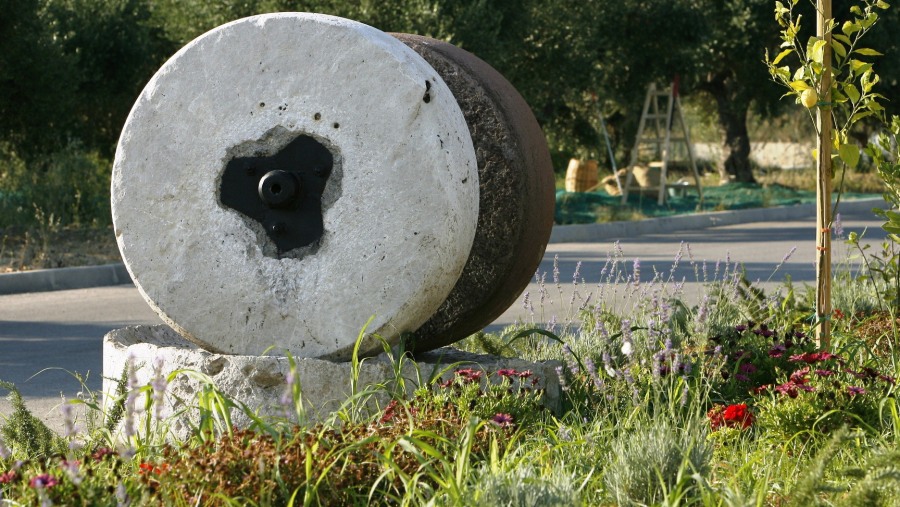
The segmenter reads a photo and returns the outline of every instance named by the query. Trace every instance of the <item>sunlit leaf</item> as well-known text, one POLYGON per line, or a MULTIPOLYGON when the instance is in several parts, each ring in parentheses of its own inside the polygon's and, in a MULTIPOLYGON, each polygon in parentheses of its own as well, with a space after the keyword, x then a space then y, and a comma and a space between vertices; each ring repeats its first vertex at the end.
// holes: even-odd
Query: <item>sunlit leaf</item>
POLYGON ((846 57, 847 53, 845 47, 839 42, 833 39, 831 43, 835 54, 842 58, 846 57))
POLYGON ((883 53, 880 52, 876 50, 869 48, 859 48, 854 51, 862 55, 869 56, 883 56, 883 53))
POLYGON ((846 83, 843 87, 843 91, 850 100, 855 103, 859 100, 860 94, 856 86, 851 83, 846 83))
POLYGON ((778 54, 772 62, 773 65, 777 65, 782 59, 793 52, 793 49, 785 49, 778 54))
POLYGON ((842 26, 841 31, 848 36, 853 34, 861 29, 861 26, 858 24, 850 21, 846 21, 842 26))
POLYGON ((859 148, 854 144, 841 144, 839 150, 840 159, 850 168, 855 168, 859 162, 860 156, 859 148))
POLYGON ((789 83, 790 87, 797 91, 802 91, 810 88, 810 85, 805 81, 793 81, 789 83))

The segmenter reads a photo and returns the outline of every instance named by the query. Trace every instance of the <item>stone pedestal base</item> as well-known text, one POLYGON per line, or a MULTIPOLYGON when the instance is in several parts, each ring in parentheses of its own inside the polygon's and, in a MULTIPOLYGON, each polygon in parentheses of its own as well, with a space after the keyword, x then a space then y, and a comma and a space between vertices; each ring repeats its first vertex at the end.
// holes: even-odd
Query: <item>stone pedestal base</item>
MULTIPOLYGON (((285 408, 280 402, 286 390, 286 379, 291 367, 287 357, 230 355, 211 353, 198 347, 165 325, 128 327, 112 331, 104 337, 103 352, 104 391, 108 404, 116 389, 116 380, 120 378, 130 357, 135 369, 134 376, 138 386, 151 384, 156 378, 181 370, 166 387, 160 414, 162 418, 170 418, 170 429, 175 436, 182 437, 189 433, 191 423, 196 423, 199 412, 196 408, 197 396, 208 378, 224 395, 243 404, 264 416, 285 416, 285 408), (171 416, 182 410, 181 416, 171 416)), ((443 379, 453 377, 452 363, 462 363, 459 367, 477 367, 489 372, 504 368, 531 370, 538 379, 537 388, 544 388, 544 405, 557 410, 560 399, 560 386, 555 372, 556 362, 534 363, 518 359, 468 353, 448 348, 444 348, 418 355, 415 362, 405 361, 402 372, 409 392, 417 388, 416 379, 428 380, 433 371, 444 371, 443 379)), ((309 421, 322 421, 348 399, 351 389, 351 363, 308 358, 296 358, 296 380, 301 387, 304 405, 309 421)), ((383 354, 361 362, 357 389, 395 379, 395 374, 390 359, 383 354)), ((252 420, 241 411, 235 410, 232 414, 232 422, 236 427, 248 426, 252 420)), ((387 392, 369 400, 369 409, 376 410, 387 402, 387 392)))

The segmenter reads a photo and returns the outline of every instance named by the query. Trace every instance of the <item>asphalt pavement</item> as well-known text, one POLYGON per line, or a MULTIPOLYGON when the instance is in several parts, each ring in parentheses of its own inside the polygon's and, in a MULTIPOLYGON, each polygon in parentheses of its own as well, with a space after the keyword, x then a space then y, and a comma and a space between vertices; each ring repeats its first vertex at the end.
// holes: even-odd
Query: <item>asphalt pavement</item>
MULTIPOLYGON (((537 275, 545 277, 543 287, 535 280, 527 289, 530 305, 525 307, 522 296, 487 329, 494 331, 514 322, 565 322, 574 319, 575 309, 589 296, 595 302, 605 279, 601 271, 609 256, 618 249, 630 274, 636 258, 640 261, 641 279, 649 282, 655 271, 671 277, 673 281, 683 281, 683 297, 689 305, 696 304, 702 296, 702 280, 698 280, 704 260, 711 275, 717 262, 741 263, 749 278, 768 290, 776 288, 787 274, 796 284, 815 283, 814 209, 809 205, 785 209, 754 210, 624 224, 556 227, 537 275), (554 283, 554 264, 558 272, 559 284, 554 283), (678 268, 671 269, 681 250, 678 268), (572 282, 577 268, 579 273, 578 284, 572 282)), ((100 390, 102 366, 102 338, 108 331, 128 325, 161 323, 132 284, 113 284, 122 279, 108 273, 122 267, 97 268, 99 283, 85 271, 76 273, 82 282, 60 282, 69 276, 58 272, 32 275, 31 288, 44 291, 0 295, 0 377, 17 385, 33 412, 59 430, 62 424, 58 404, 88 390, 100 390), (48 278, 56 285, 71 283, 101 286, 66 290, 48 290, 48 278)), ((877 242, 884 237, 879 220, 869 211, 879 203, 842 204, 843 233, 866 231, 867 240, 877 242)), ((835 241, 834 263, 846 257, 846 246, 835 241)), ((0 274, 0 294, 5 286, 23 283, 0 274)), ((0 401, 0 417, 8 415, 11 408, 6 400, 0 401)))

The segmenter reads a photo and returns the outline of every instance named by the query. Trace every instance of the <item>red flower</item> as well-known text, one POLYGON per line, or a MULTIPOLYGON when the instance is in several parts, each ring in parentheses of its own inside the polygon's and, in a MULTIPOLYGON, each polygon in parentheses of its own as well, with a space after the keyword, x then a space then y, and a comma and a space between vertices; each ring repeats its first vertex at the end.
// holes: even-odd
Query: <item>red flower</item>
POLYGON ((0 475, 0 484, 12 483, 14 481, 18 478, 17 472, 14 470, 10 470, 0 475))
POLYGON ((753 415, 748 409, 746 404, 734 404, 725 408, 723 418, 729 426, 747 428, 753 423, 753 415))
POLYGON ((37 489, 44 488, 48 488, 58 485, 58 480, 54 477, 45 473, 46 474, 41 474, 34 477, 29 481, 29 486, 37 489))
POLYGON ((500 369, 496 372, 498 376, 504 377, 508 377, 510 378, 518 375, 518 374, 517 370, 510 368, 503 368, 505 369, 500 369))
POLYGON ((101 461, 108 456, 116 456, 117 452, 109 448, 105 447, 101 447, 96 450, 91 456, 96 461, 101 461))
POLYGON ((733 404, 726 407, 717 404, 713 406, 707 414, 710 421, 711 428, 715 430, 723 426, 745 429, 750 427, 754 419, 753 415, 749 410, 746 404, 733 404))
POLYGON ((839 309, 834 309, 833 311, 833 315, 835 319, 841 319, 845 318, 845 316, 843 312, 839 309))
POLYGON ((459 369, 455 371, 455 374, 464 380, 468 383, 479 381, 483 375, 483 371, 467 368, 465 369, 459 369))

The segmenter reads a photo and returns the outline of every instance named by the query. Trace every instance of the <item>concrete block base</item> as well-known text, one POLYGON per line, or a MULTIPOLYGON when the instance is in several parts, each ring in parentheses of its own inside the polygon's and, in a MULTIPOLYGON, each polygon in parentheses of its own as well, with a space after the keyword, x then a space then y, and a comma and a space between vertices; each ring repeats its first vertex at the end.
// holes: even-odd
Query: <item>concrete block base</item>
MULTIPOLYGON (((104 337, 103 352, 104 391, 108 405, 126 365, 130 360, 135 369, 132 382, 135 386, 153 385, 155 380, 180 370, 165 387, 165 396, 159 414, 162 419, 169 419, 170 430, 175 437, 185 437, 199 418, 199 411, 195 408, 198 394, 208 379, 226 396, 265 416, 284 416, 287 411, 281 401, 287 387, 286 380, 290 370, 289 358, 280 356, 252 356, 217 354, 201 349, 165 325, 128 327, 111 331, 104 337), (180 416, 171 417, 179 411, 184 411, 180 416)), ((555 372, 556 362, 535 363, 513 358, 473 354, 448 348, 417 355, 416 362, 406 361, 402 370, 408 392, 415 390, 418 377, 427 380, 434 371, 446 370, 441 376, 443 380, 452 377, 454 368, 447 368, 455 363, 463 363, 458 367, 478 367, 489 373, 505 367, 522 371, 530 369, 538 380, 537 387, 544 390, 544 405, 553 410, 558 408, 560 400, 560 386, 555 372)), ((308 421, 323 421, 347 400, 351 391, 351 363, 308 358, 294 358, 296 369, 295 379, 300 384, 308 421)), ((358 389, 393 380, 395 375, 390 359, 384 354, 364 360, 359 369, 358 389)), ((234 410, 232 420, 236 427, 247 427, 252 421, 243 411, 234 410)), ((383 392, 369 400, 367 409, 376 410, 387 403, 387 393, 383 392)))

